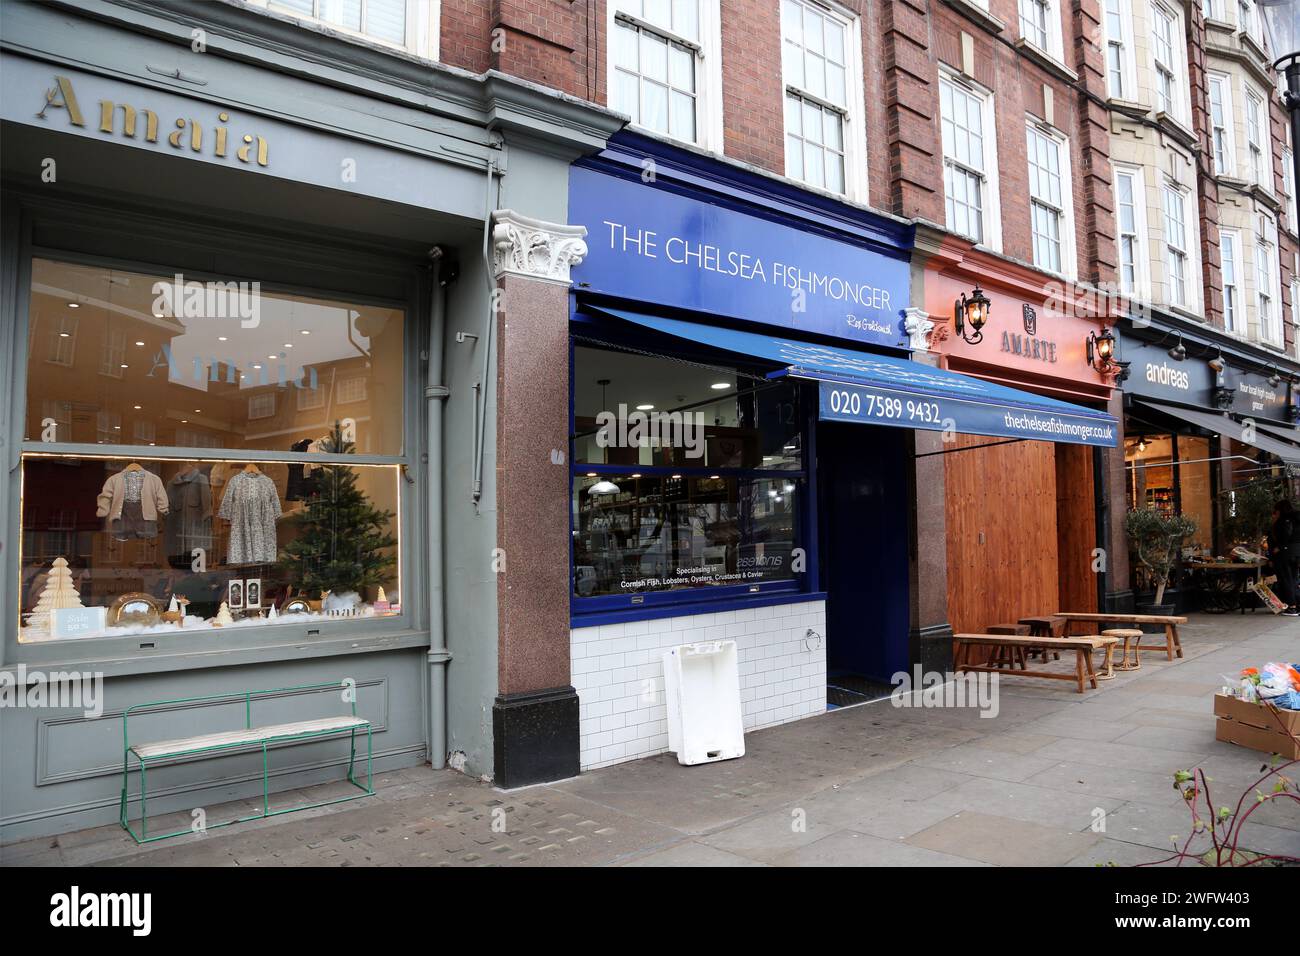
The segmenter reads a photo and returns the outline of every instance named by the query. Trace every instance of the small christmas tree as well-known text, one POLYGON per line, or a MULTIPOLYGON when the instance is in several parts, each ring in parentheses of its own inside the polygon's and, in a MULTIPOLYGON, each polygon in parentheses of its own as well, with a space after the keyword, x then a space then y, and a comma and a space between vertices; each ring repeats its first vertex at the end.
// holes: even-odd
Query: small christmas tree
POLYGON ((28 618, 28 626, 39 631, 49 632, 51 621, 51 611, 55 609, 78 608, 83 606, 79 593, 74 583, 71 570, 66 559, 60 556, 54 559, 43 590, 33 611, 28 618))
MULTIPOLYGON (((397 542, 388 529, 394 513, 377 509, 357 486, 357 473, 349 465, 325 465, 314 470, 315 489, 304 510, 293 515, 288 521, 299 533, 284 547, 281 567, 298 578, 299 587, 309 592, 320 591, 342 593, 380 586, 388 577, 396 562, 392 551, 397 542)), ((344 439, 338 423, 320 449, 327 454, 353 454, 355 446, 344 439)))

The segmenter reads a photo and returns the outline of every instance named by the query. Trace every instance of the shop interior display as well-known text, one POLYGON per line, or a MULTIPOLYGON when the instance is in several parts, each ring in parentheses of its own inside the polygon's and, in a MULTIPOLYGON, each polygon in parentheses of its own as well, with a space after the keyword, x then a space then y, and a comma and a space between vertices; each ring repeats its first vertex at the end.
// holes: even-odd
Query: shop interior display
MULTIPOLYGON (((281 624, 310 618, 331 619, 396 615, 397 535, 391 530, 396 509, 377 507, 376 500, 396 503, 397 475, 391 467, 209 461, 25 459, 28 481, 24 504, 22 641, 68 636, 51 634, 49 612, 55 608, 104 607, 105 627, 76 634, 83 637, 281 624), (93 504, 73 510, 79 499, 93 504)), ((353 453, 337 428, 331 436, 294 445, 332 454, 353 453)))
POLYGON ((49 633, 51 611, 58 609, 79 608, 83 606, 80 596, 75 586, 70 568, 66 559, 61 556, 54 560, 44 587, 33 611, 28 619, 28 627, 37 633, 49 633))

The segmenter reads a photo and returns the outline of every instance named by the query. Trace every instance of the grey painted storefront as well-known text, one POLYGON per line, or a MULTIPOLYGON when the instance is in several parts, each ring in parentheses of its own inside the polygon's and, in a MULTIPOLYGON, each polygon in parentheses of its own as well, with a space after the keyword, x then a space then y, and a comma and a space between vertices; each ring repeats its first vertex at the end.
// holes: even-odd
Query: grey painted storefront
MULTIPOLYGON (((0 421, 0 591, 4 670, 83 670, 104 675, 105 714, 90 720, 78 710, 0 708, 0 838, 6 841, 116 820, 122 752, 120 713, 140 702, 354 678, 360 713, 374 721, 376 770, 442 761, 460 751, 471 773, 492 771, 492 701, 497 692, 497 584, 491 559, 496 540, 494 428, 483 428, 480 503, 471 500, 477 415, 495 421, 494 352, 484 357, 492 280, 484 256, 484 219, 492 209, 509 207, 542 219, 566 222, 568 164, 598 147, 617 121, 591 108, 494 74, 476 77, 324 35, 230 5, 92 1, 77 5, 5 5, 0 23, 4 195, 0 232, 0 392, 11 412, 0 421), (403 615, 317 628, 293 625, 188 634, 148 643, 128 636, 25 645, 17 641, 21 456, 23 451, 28 287, 31 257, 257 280, 281 289, 393 304, 406 310, 404 453, 389 458, 406 476, 399 484, 403 615), (214 146, 217 126, 229 130, 225 156, 214 146), (157 140, 147 137, 147 109, 159 117, 157 140), (128 135, 125 104, 136 110, 136 136, 128 135), (204 53, 191 48, 194 28, 205 31, 204 53), (489 369, 482 409, 475 408, 484 367, 489 369), (198 149, 188 137, 197 122, 205 132, 198 149), (81 114, 78 125, 67 105, 70 89, 81 114), (109 130, 101 129, 101 103, 109 103, 109 130)), ((191 808, 260 793, 260 754, 242 754, 164 769, 151 787, 150 812, 191 808)), ((281 790, 342 776, 347 744, 326 742, 273 753, 273 785, 281 790)), ((230 728, 228 709, 179 706, 140 726, 143 738, 230 728)), ((260 716, 269 720, 302 718, 302 695, 279 695, 260 716)), ((242 452, 239 460, 274 459, 275 453, 242 452)))

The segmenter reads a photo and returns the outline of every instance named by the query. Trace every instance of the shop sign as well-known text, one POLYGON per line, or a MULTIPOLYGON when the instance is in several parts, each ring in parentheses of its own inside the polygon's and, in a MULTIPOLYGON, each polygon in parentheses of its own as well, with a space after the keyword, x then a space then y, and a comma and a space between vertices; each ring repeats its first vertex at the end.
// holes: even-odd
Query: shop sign
POLYGON ((1250 417, 1259 417, 1288 422, 1288 397, 1286 384, 1281 382, 1275 386, 1269 384, 1267 376, 1243 371, 1230 366, 1223 373, 1223 385, 1231 394, 1230 411, 1250 417))
POLYGON ((572 271, 576 288, 662 305, 727 316, 803 332, 832 336, 861 344, 907 347, 909 341, 902 328, 903 311, 908 307, 909 269, 907 262, 863 247, 672 193, 652 183, 629 181, 576 166, 570 174, 570 221, 587 227, 588 257, 572 271))
POLYGON ((1190 358, 1178 361, 1169 356, 1167 344, 1155 345, 1124 338, 1119 358, 1130 363, 1129 376, 1122 386, 1125 393, 1138 395, 1181 403, 1211 407, 1215 375, 1206 362, 1190 358))
MULTIPOLYGON (((137 103, 119 102, 109 99, 99 99, 90 114, 84 113, 71 77, 55 74, 52 86, 45 90, 43 104, 35 117, 47 121, 61 114, 70 125, 85 129, 89 123, 97 123, 97 130, 115 138, 140 139, 153 145, 159 142, 160 130, 159 116, 155 111, 137 103)), ((170 146, 181 151, 187 148, 196 154, 210 148, 214 157, 223 158, 232 153, 241 163, 255 162, 260 167, 269 166, 269 146, 266 139, 259 135, 245 134, 232 141, 229 129, 224 124, 230 122, 230 115, 224 111, 219 111, 215 122, 182 115, 169 125, 170 132, 161 133, 170 146), (205 122, 209 128, 205 138, 205 122)))
POLYGON ((818 413, 820 419, 900 427, 924 430, 1112 447, 1118 444, 1115 423, 1110 418, 1060 411, 992 404, 988 400, 955 398, 911 393, 873 386, 859 386, 836 382, 821 382, 818 413))

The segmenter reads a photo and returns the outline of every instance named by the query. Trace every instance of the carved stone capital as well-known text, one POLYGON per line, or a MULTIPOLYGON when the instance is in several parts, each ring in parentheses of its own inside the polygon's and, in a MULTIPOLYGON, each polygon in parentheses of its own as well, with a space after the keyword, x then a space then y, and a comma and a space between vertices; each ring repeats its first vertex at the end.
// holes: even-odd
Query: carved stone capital
POLYGON ((918 308, 909 308, 904 311, 903 329, 908 334, 910 347, 915 351, 928 351, 931 345, 930 338, 935 326, 928 313, 918 308))
POLYGON ((571 283, 570 270, 584 259, 588 248, 584 238, 587 233, 586 227, 550 223, 530 218, 507 209, 493 212, 492 247, 495 276, 512 275, 561 283, 567 285, 571 283))

